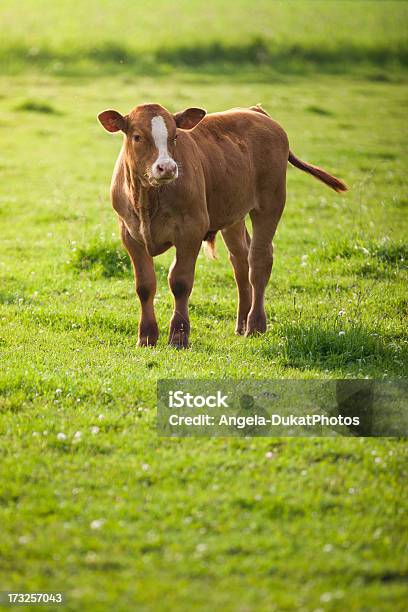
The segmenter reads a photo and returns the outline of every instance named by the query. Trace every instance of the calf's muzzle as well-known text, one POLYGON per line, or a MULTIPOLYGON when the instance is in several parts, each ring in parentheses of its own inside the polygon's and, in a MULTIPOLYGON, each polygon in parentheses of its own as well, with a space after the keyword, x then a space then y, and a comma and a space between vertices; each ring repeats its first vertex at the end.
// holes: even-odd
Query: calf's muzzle
POLYGON ((178 176, 178 167, 176 162, 171 159, 166 160, 159 160, 153 164, 152 169, 152 177, 157 181, 170 181, 176 179, 178 176))

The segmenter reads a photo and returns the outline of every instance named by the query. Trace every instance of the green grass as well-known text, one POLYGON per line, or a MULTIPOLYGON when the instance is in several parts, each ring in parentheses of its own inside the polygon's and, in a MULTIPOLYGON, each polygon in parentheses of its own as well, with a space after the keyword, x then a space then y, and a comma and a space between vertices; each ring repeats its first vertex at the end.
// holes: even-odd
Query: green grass
POLYGON ((197 0, 179 0, 173 4, 158 0, 153 5, 146 0, 131 4, 128 0, 119 0, 114 3, 104 0, 77 1, 74 8, 71 0, 62 0, 56 4, 46 0, 20 0, 17 19, 14 0, 3 0, 0 14, 2 69, 13 74, 29 68, 40 68, 52 74, 73 75, 92 72, 101 75, 111 72, 168 73, 176 66, 205 67, 216 72, 248 73, 248 64, 279 72, 303 74, 307 71, 341 72, 346 65, 348 70, 370 72, 374 78, 388 79, 390 68, 408 65, 408 47, 406 37, 408 11, 406 2, 355 0, 351 10, 349 1, 340 2, 285 0, 257 0, 255 7, 246 0, 210 0, 204 5, 197 0))
POLYGON ((157 19, 145 2, 99 2, 57 3, 3 0, 0 15, 6 25, 0 46, 5 60, 0 71, 0 342, 1 360, 0 377, 0 589, 61 590, 67 592, 67 610, 269 610, 404 610, 407 595, 406 443, 398 439, 159 439, 155 432, 157 378, 313 378, 407 376, 408 366, 407 220, 405 108, 407 80, 404 64, 406 2, 264 2, 214 3, 155 4, 169 19, 157 19), (124 112, 143 100, 155 100, 175 111, 194 104, 212 111, 260 102, 285 127, 297 155, 342 177, 352 189, 342 198, 296 169, 288 172, 288 203, 275 240, 275 266, 267 294, 268 334, 251 340, 234 337, 235 285, 222 240, 217 239, 218 259, 212 263, 200 253, 191 303, 191 350, 179 352, 168 347, 166 334, 172 306, 166 279, 173 252, 155 258, 158 279, 157 312, 161 335, 157 349, 136 349, 137 306, 129 262, 119 242, 117 224, 108 196, 110 178, 121 137, 109 137, 96 122, 96 113, 110 106, 124 112), (245 52, 257 38, 267 46, 267 57, 244 60, 243 68, 227 51, 245 52), (130 55, 128 64, 120 64, 111 56, 85 56, 115 44, 130 55), (183 49, 222 49, 193 63, 186 60, 183 49), (329 68, 310 55, 312 49, 333 49, 329 68), (340 49, 358 49, 358 70, 340 49), (273 65, 273 60, 297 47, 297 57, 273 65), (35 48, 39 61, 27 61, 26 50, 35 48))

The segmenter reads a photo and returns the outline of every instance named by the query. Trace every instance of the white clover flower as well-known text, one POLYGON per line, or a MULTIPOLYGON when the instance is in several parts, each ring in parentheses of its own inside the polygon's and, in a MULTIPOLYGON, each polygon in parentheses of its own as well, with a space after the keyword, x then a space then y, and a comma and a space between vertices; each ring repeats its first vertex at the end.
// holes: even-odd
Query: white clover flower
POLYGON ((103 525, 104 525, 105 521, 104 519, 94 519, 90 524, 91 529, 96 530, 100 529, 103 525))
POLYGON ((198 553, 202 553, 206 551, 207 549, 207 545, 204 543, 200 543, 196 546, 196 550, 198 553))
POLYGON ((320 596, 320 601, 325 603, 331 601, 332 599, 332 594, 328 592, 327 593, 323 593, 321 597, 320 596))

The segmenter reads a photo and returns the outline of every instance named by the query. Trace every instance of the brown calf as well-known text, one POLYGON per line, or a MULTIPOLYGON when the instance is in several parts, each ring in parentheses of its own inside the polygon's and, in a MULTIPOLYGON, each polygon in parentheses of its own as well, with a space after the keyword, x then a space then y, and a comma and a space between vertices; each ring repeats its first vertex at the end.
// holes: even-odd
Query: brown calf
POLYGON ((141 305, 138 341, 139 346, 156 345, 158 330, 154 309, 156 278, 152 258, 175 245, 176 253, 169 275, 169 283, 175 302, 168 343, 179 348, 187 347, 190 328, 187 303, 193 287, 195 264, 203 239, 213 247, 216 232, 221 231, 234 271, 238 292, 238 306, 236 333, 249 335, 267 330, 264 304, 264 293, 271 273, 273 258, 272 241, 285 204, 286 188, 286 170, 288 162, 309 173, 339 192, 348 189, 344 183, 321 169, 303 162, 290 152, 286 132, 259 106, 210 114, 199 108, 190 108, 173 115, 159 104, 146 104, 135 107, 126 117, 111 109, 98 114, 99 121, 110 132, 122 131, 124 135, 123 145, 115 166, 111 187, 112 204, 120 219, 122 240, 133 262, 137 292, 141 305), (251 239, 245 225, 245 217, 249 213, 254 234, 251 239))

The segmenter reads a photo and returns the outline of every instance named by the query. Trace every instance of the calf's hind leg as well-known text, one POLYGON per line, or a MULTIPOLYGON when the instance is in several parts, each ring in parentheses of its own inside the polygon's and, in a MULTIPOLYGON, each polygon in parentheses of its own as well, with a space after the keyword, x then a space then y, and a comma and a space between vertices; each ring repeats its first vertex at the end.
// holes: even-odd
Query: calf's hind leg
POLYGON ((244 219, 221 231, 225 243, 229 252, 229 258, 233 267, 238 293, 238 306, 235 333, 240 335, 244 334, 246 330, 247 317, 251 307, 251 286, 249 282, 249 269, 248 258, 250 242, 250 237, 247 231, 244 219))
POLYGON ((271 274, 273 262, 273 248, 272 241, 285 204, 285 193, 283 189, 280 195, 275 194, 272 200, 270 196, 265 204, 249 212, 252 222, 253 232, 249 254, 249 280, 252 287, 252 305, 248 315, 246 331, 246 336, 266 332, 267 324, 264 302, 265 290, 271 274))

